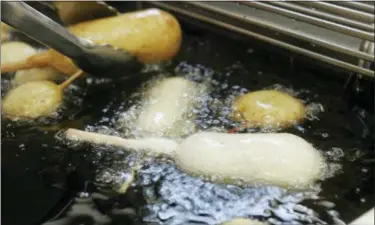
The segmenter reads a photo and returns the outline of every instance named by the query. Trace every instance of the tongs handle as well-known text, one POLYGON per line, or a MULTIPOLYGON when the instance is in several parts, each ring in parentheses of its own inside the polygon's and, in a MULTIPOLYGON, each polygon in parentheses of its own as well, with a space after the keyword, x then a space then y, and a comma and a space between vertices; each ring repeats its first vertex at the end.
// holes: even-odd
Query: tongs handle
POLYGON ((41 43, 56 50, 64 55, 73 59, 81 55, 84 47, 84 43, 76 37, 70 33, 67 29, 41 13, 30 6, 23 2, 19 2, 1 1, 1 12, 2 16, 1 18, 3 22, 15 28, 21 32, 41 43))

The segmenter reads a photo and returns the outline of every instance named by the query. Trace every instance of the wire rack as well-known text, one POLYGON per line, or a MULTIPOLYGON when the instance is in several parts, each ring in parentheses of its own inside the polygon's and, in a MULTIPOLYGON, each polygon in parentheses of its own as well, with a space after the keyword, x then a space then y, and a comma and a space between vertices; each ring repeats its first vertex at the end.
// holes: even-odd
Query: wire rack
POLYGON ((281 47, 298 54, 304 55, 311 58, 343 69, 353 74, 375 78, 374 67, 374 2, 361 2, 349 1, 345 2, 301 1, 297 2, 275 1, 232 1, 230 2, 147 2, 147 4, 168 10, 172 12, 234 32, 254 38, 266 43, 281 47))

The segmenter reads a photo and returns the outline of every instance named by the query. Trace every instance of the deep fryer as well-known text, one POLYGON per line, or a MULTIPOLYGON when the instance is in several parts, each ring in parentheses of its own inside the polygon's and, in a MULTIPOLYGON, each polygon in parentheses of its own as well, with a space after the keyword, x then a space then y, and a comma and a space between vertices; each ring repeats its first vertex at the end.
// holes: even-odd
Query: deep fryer
MULTIPOLYGON (((374 59, 373 26, 368 17, 353 12, 353 18, 345 18, 334 9, 346 7, 345 3, 329 3, 318 5, 291 3, 280 4, 260 2, 236 3, 223 2, 195 3, 153 2, 141 3, 125 2, 109 2, 122 11, 129 11, 145 7, 160 7, 174 13, 181 21, 184 32, 184 43, 180 53, 166 69, 173 72, 176 67, 182 70, 197 69, 205 71, 210 68, 218 74, 227 72, 231 74, 230 83, 243 85, 254 90, 277 83, 295 88, 308 89, 323 97, 319 98, 328 113, 319 120, 311 123, 322 123, 316 128, 322 132, 332 126, 331 132, 337 132, 330 141, 325 142, 315 137, 316 144, 323 147, 358 145, 367 162, 359 160, 352 163, 344 163, 343 173, 326 183, 327 187, 324 197, 334 196, 341 217, 347 224, 373 207, 373 152, 374 102, 373 95, 374 59), (334 19, 336 26, 320 27, 318 16, 334 19), (316 7, 313 14, 306 17, 297 17, 299 11, 306 13, 309 7, 316 7), (346 33, 338 27, 350 27, 363 32, 346 33), (237 9, 252 16, 241 16, 237 9), (288 23, 290 15, 294 15, 293 23, 288 23)), ((96 165, 84 158, 95 157, 86 151, 68 153, 62 144, 55 140, 55 131, 41 130, 40 126, 30 125, 16 126, 6 121, 2 121, 2 163, 3 211, 2 215, 4 224, 25 224, 29 222, 36 224, 56 214, 57 207, 51 211, 64 193, 67 199, 57 206, 64 206, 75 193, 85 188, 85 179, 91 177, 96 165), (31 189, 26 191, 21 188, 27 186, 31 189), (16 210, 23 215, 15 214, 16 210)), ((59 123, 61 128, 75 126, 79 128, 95 124, 110 126, 111 122, 102 119, 113 116, 123 98, 119 97, 119 92, 125 97, 135 90, 140 81, 136 80, 130 83, 95 85, 95 88, 82 85, 85 94, 77 93, 83 100, 85 106, 78 110, 73 104, 72 115, 66 116, 63 124, 59 123), (103 112, 103 105, 110 109, 103 112), (79 123, 68 122, 77 120, 79 123)), ((125 198, 133 207, 141 207, 144 203, 137 193, 125 198)), ((373 5, 361 2, 354 11, 363 11, 373 17, 373 5)), ((6 90, 7 82, 4 78, 1 89, 6 90)), ((139 224, 136 219, 132 224, 139 224)))

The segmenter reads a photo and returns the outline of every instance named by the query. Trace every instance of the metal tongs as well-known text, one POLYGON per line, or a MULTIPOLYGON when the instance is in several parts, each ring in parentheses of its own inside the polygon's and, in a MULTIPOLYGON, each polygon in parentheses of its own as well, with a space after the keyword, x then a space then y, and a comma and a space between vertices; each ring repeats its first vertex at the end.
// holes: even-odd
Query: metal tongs
POLYGON ((77 67, 90 74, 97 77, 118 78, 130 77, 141 70, 143 64, 138 61, 134 56, 127 52, 109 45, 97 45, 88 40, 81 39, 70 33, 67 29, 27 4, 23 2, 17 2, 1 1, 1 7, 2 21, 35 40, 57 51, 73 60, 77 67))

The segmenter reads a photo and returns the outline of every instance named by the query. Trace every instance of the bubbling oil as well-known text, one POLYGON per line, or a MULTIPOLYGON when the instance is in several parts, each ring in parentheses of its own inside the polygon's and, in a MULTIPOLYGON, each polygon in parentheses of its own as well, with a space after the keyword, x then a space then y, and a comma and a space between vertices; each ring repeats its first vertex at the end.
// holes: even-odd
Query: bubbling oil
POLYGON ((317 193, 312 192, 298 193, 289 193, 285 190, 277 187, 267 186, 240 187, 233 185, 220 185, 205 181, 199 178, 193 177, 179 171, 173 164, 167 163, 155 163, 144 168, 140 177, 140 183, 144 188, 145 197, 149 200, 147 207, 150 213, 146 216, 145 221, 150 222, 162 222, 163 224, 180 225, 194 222, 200 224, 219 224, 237 217, 252 217, 267 221, 276 215, 275 220, 281 222, 287 220, 289 224, 293 221, 299 221, 308 223, 319 220, 313 212, 308 210, 301 212, 293 211, 293 207, 304 207, 298 203, 304 199, 313 198, 317 193), (154 187, 158 184, 157 188, 154 187))
MULTIPOLYGON (((123 182, 129 177, 131 168, 142 159, 142 169, 137 171, 136 178, 131 185, 131 189, 138 189, 142 191, 145 202, 144 209, 147 213, 143 214, 140 219, 148 223, 175 225, 184 224, 219 224, 237 217, 251 217, 273 224, 324 224, 328 223, 321 220, 316 212, 303 204, 304 201, 315 201, 319 199, 320 185, 316 184, 312 189, 304 192, 290 192, 280 187, 258 185, 250 186, 240 183, 236 185, 214 184, 215 178, 194 177, 181 171, 168 158, 157 158, 141 156, 136 153, 130 153, 118 154, 122 150, 112 151, 114 156, 101 163, 96 172, 95 183, 99 191, 108 195, 114 195, 123 182)), ((199 83, 205 83, 212 87, 208 93, 200 96, 198 107, 191 109, 197 116, 195 122, 201 131, 225 132, 229 129, 241 125, 229 118, 232 103, 240 95, 246 93, 251 90, 238 84, 230 85, 227 79, 219 79, 227 76, 214 71, 201 65, 193 65, 183 62, 174 69, 174 74, 199 83)), ((108 117, 100 122, 107 125, 86 126, 86 130, 106 134, 124 137, 142 137, 134 125, 140 109, 145 91, 157 80, 174 75, 172 73, 164 72, 145 83, 116 108, 113 119, 108 117)), ((322 104, 315 100, 308 89, 296 89, 279 84, 274 84, 261 88, 279 90, 301 99, 307 106, 307 112, 306 121, 319 121, 319 114, 325 112, 322 104)), ((328 163, 323 180, 332 177, 341 171, 339 150, 332 149, 323 152, 328 163)), ((297 134, 303 135, 310 128, 302 123, 290 128, 297 134)), ((279 130, 248 128, 243 132, 281 132, 279 130)), ((100 152, 111 150, 95 145, 96 150, 100 152)), ((112 106, 107 105, 103 110, 110 111, 112 106)), ((64 143, 73 146, 75 143, 64 143)), ((339 220, 338 215, 335 215, 335 219, 339 220)))
MULTIPOLYGON (((199 104, 191 109, 191 113, 197 114, 197 118, 193 122, 198 126, 199 130, 225 130, 231 127, 237 127, 242 125, 230 119, 229 115, 232 111, 232 106, 235 99, 239 96, 248 92, 248 89, 237 85, 230 86, 226 80, 222 81, 215 79, 215 72, 211 69, 201 65, 193 66, 183 62, 174 69, 174 74, 180 76, 198 83, 202 83, 211 88, 208 93, 199 95, 198 100, 199 104)), ((138 92, 134 93, 127 102, 131 105, 127 111, 118 113, 118 120, 116 129, 122 130, 124 136, 132 136, 139 137, 140 133, 135 126, 135 121, 140 112, 143 99, 148 89, 157 81, 164 78, 172 76, 171 74, 161 74, 142 85, 138 92)), ((307 113, 306 119, 311 121, 318 120, 318 115, 325 110, 320 103, 310 102, 306 105, 307 113)), ((300 96, 309 92, 308 90, 294 90, 279 84, 275 84, 271 86, 262 88, 266 90, 277 90, 285 92, 295 97, 299 98, 300 96)), ((273 132, 278 131, 278 128, 248 128, 246 132, 273 132)), ((303 128, 297 125, 298 130, 303 131, 303 128)), ((307 101, 303 99, 302 100, 305 104, 307 101)))

